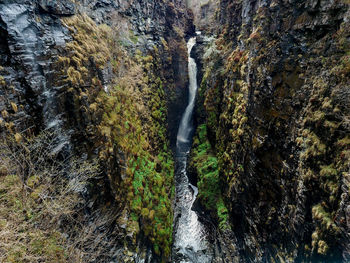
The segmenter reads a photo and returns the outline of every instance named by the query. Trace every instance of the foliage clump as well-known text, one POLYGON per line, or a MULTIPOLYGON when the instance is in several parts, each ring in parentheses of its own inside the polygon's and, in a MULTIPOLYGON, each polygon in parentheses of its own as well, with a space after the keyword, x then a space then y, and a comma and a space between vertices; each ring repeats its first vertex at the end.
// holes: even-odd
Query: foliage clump
MULTIPOLYGON (((204 101, 204 107, 199 114, 206 123, 210 141, 215 149, 221 178, 226 184, 222 185, 224 195, 231 200, 230 212, 237 228, 241 227, 255 239, 263 238, 265 242, 242 242, 247 251, 252 251, 253 258, 270 243, 275 247, 278 260, 295 260, 295 250, 309 260, 318 262, 339 261, 345 250, 341 246, 347 238, 346 231, 346 217, 344 212, 349 195, 348 186, 350 152, 349 148, 350 108, 349 102, 350 46, 349 38, 350 32, 348 24, 340 21, 331 34, 326 33, 318 38, 304 30, 314 19, 304 12, 297 17, 292 15, 289 8, 276 12, 272 10, 279 4, 275 0, 268 8, 262 7, 258 9, 251 21, 247 24, 229 16, 225 8, 219 19, 225 23, 218 32, 215 44, 219 54, 210 58, 204 57, 204 67, 205 71, 198 98, 204 101), (290 28, 301 29, 308 43, 308 51, 301 50, 298 42, 291 43, 290 47, 298 49, 298 53, 283 50, 284 36, 288 35, 289 29, 280 34, 278 30, 271 34, 269 20, 277 13, 279 17, 282 11, 291 23, 290 28), (292 246, 280 240, 296 237, 305 244, 292 246), (304 224, 311 226, 305 229, 299 239, 298 223, 302 228, 304 224), (245 212, 241 213, 232 209, 243 204, 245 212), (331 43, 333 49, 327 53, 325 43, 331 43), (280 238, 279 234, 286 235, 287 238, 280 238), (247 221, 246 214, 251 215, 247 221), (302 216, 297 215, 302 211, 302 216)), ((230 2, 223 5, 233 13, 241 8, 242 1, 230 2)), ((345 12, 347 8, 339 1, 329 11, 329 22, 336 21, 336 16, 330 11, 334 7, 345 12)), ((315 13, 322 10, 317 7, 315 13)))
POLYGON ((120 186, 119 198, 126 197, 130 214, 129 228, 141 229, 154 245, 154 250, 157 254, 161 254, 166 258, 170 256, 170 249, 172 242, 172 209, 171 202, 173 195, 173 174, 174 166, 166 135, 166 111, 163 84, 162 80, 155 76, 158 62, 152 55, 143 56, 138 51, 133 59, 128 59, 128 67, 126 73, 116 81, 116 86, 110 90, 108 94, 101 92, 98 99, 104 107, 102 122, 99 127, 99 131, 106 141, 105 148, 100 154, 101 160, 113 161, 113 153, 118 149, 122 150, 123 156, 122 177, 111 181, 120 186))
POLYGON ((165 258, 169 258, 172 239, 172 212, 171 201, 173 193, 173 163, 167 139, 166 124, 166 110, 163 80, 159 74, 159 56, 156 46, 147 56, 137 49, 132 57, 125 49, 123 37, 127 37, 129 44, 137 45, 138 39, 132 30, 126 31, 126 36, 116 28, 105 25, 98 25, 85 14, 62 19, 63 22, 71 32, 73 41, 66 45, 66 55, 58 58, 57 65, 61 70, 62 85, 67 87, 71 100, 75 104, 76 116, 83 119, 77 123, 84 123, 85 118, 96 124, 85 128, 89 136, 93 136, 96 143, 95 147, 100 148, 99 157, 104 166, 116 199, 116 204, 128 212, 123 212, 128 218, 127 234, 131 236, 135 246, 136 238, 140 231, 154 244, 154 251, 165 258), (103 76, 106 69, 113 72, 114 78, 107 80, 103 76))
POLYGON ((207 128, 205 124, 201 124, 197 129, 196 135, 194 139, 191 156, 191 160, 190 165, 194 168, 198 176, 198 198, 207 210, 211 211, 218 220, 220 229, 223 229, 229 227, 228 220, 228 211, 223 201, 222 188, 219 176, 218 161, 212 150, 212 149, 207 137, 207 128))
POLYGON ((66 44, 66 47, 71 56, 68 58, 62 58, 60 59, 70 63, 77 71, 84 71, 84 67, 90 66, 90 59, 98 68, 103 69, 108 61, 110 61, 112 55, 109 46, 112 42, 111 35, 112 35, 111 28, 104 24, 98 25, 89 17, 85 14, 84 14, 62 19, 63 21, 71 32, 73 37, 73 41, 66 44))
POLYGON ((348 117, 350 109, 348 101, 348 93, 346 88, 348 81, 347 77, 349 73, 348 62, 350 45, 345 39, 349 34, 348 27, 342 25, 335 34, 339 52, 336 56, 339 63, 334 66, 334 59, 327 57, 322 59, 323 67, 329 69, 324 75, 310 78, 313 87, 308 104, 305 110, 302 124, 304 129, 300 129, 299 136, 296 141, 301 149, 299 170, 303 177, 306 187, 313 192, 313 205, 311 211, 315 227, 312 236, 312 246, 313 252, 317 255, 330 258, 335 257, 338 250, 338 243, 341 238, 341 227, 345 220, 338 215, 341 208, 341 195, 348 186, 343 184, 344 177, 347 176, 350 162, 349 153, 350 140, 347 135, 350 127, 348 117))

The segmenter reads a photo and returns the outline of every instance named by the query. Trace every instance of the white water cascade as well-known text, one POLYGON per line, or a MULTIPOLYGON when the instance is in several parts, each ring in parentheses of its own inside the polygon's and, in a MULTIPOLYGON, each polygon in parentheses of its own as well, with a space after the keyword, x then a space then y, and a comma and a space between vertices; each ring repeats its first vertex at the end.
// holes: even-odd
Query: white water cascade
POLYGON ((192 117, 198 85, 197 84, 197 66, 194 58, 190 57, 190 54, 194 45, 196 44, 196 37, 191 37, 187 43, 189 63, 188 61, 189 79, 189 102, 183 115, 181 121, 177 136, 177 147, 179 147, 179 143, 188 143, 189 141, 190 134, 192 130, 192 122, 191 124, 192 117))
POLYGON ((183 115, 181 121, 177 136, 177 150, 176 163, 175 180, 176 200, 174 218, 174 228, 175 238, 173 248, 173 258, 172 262, 185 263, 208 263, 212 261, 211 245, 208 241, 208 232, 205 226, 201 223, 197 214, 192 208, 199 190, 190 183, 187 175, 186 166, 189 152, 191 145, 193 125, 192 118, 197 89, 197 66, 194 58, 190 57, 191 51, 196 43, 196 37, 192 37, 187 43, 189 62, 188 61, 189 79, 189 102, 183 115))

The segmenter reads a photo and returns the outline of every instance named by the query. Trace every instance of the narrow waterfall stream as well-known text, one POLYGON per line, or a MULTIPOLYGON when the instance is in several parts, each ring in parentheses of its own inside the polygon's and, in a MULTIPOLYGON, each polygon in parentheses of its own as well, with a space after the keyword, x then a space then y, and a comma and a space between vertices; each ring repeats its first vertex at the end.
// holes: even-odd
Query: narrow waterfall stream
POLYGON ((196 37, 191 37, 187 43, 189 63, 188 61, 189 79, 189 102, 183 115, 181 121, 177 136, 175 167, 175 185, 176 195, 174 233, 173 258, 173 262, 186 263, 204 263, 211 262, 213 256, 211 252, 210 245, 207 237, 208 233, 205 226, 200 222, 197 213, 191 209, 198 193, 198 189, 190 183, 187 175, 186 166, 189 152, 191 147, 193 132, 193 122, 192 118, 197 89, 197 66, 194 58, 190 57, 191 51, 196 42, 196 37))

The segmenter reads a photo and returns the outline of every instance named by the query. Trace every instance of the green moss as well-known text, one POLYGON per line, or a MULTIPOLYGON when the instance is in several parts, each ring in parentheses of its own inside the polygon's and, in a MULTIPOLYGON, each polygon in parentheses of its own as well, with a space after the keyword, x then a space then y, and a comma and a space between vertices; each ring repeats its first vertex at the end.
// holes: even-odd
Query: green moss
POLYGON ((318 226, 316 228, 312 235, 312 246, 313 250, 317 251, 318 254, 323 255, 327 255, 330 249, 329 245, 335 242, 329 237, 335 237, 340 234, 340 229, 336 224, 334 220, 335 217, 333 212, 329 212, 327 206, 326 208, 324 203, 322 204, 318 204, 312 207, 312 215, 318 226), (327 245, 327 242, 331 242, 329 243, 327 245))
POLYGON ((218 218, 219 226, 222 229, 228 227, 228 211, 224 203, 221 190, 221 185, 219 177, 218 163, 217 159, 213 153, 209 142, 207 138, 207 129, 205 124, 198 126, 194 140, 192 151, 191 165, 195 168, 196 172, 198 175, 198 190, 199 192, 198 197, 200 201, 205 207, 208 210, 212 212, 214 216, 218 218))
POLYGON ((131 41, 135 44, 139 43, 138 42, 138 35, 137 37, 134 33, 134 31, 130 30, 129 33, 129 37, 131 41))
POLYGON ((337 145, 341 147, 345 147, 350 145, 350 137, 349 135, 345 137, 339 140, 338 139, 337 145))
POLYGON ((110 48, 112 33, 112 29, 105 25, 98 25, 90 18, 84 14, 62 19, 64 23, 72 33, 74 41, 67 44, 67 48, 71 50, 74 55, 71 60, 60 58, 64 63, 68 63, 73 64, 78 71, 84 64, 88 66, 89 58, 93 58, 98 67, 103 68, 107 61, 110 60, 112 53, 110 48))
POLYGON ((335 218, 328 212, 327 212, 324 206, 325 205, 319 204, 314 206, 313 205, 312 212, 313 217, 315 220, 319 220, 322 226, 328 230, 335 232, 339 232, 339 229, 332 218, 335 218))
POLYGON ((228 222, 229 216, 227 207, 226 207, 222 198, 220 198, 217 203, 216 205, 217 213, 219 220, 219 225, 220 229, 230 228, 229 227, 228 222))
POLYGON ((326 152, 326 145, 320 141, 320 139, 315 133, 308 131, 304 133, 306 137, 304 141, 306 148, 304 152, 302 153, 301 158, 307 160, 315 157, 319 157, 325 154, 326 152))
POLYGON ((336 174, 338 173, 336 169, 334 169, 333 165, 328 165, 330 166, 321 166, 320 176, 321 175, 323 177, 329 178, 333 178, 338 175, 336 174))
POLYGON ((113 161, 113 149, 121 149, 126 156, 125 169, 126 178, 121 182, 114 182, 120 190, 121 197, 126 196, 126 200, 131 211, 131 218, 134 222, 129 223, 134 231, 136 223, 154 245, 154 250, 157 254, 161 254, 166 258, 170 256, 172 240, 172 209, 171 202, 173 194, 173 174, 174 168, 173 159, 168 144, 166 133, 166 112, 165 97, 162 80, 153 73, 158 62, 151 56, 143 56, 136 54, 137 64, 131 61, 131 67, 128 74, 118 81, 119 85, 110 90, 110 94, 101 92, 99 97, 104 107, 103 121, 99 128, 100 132, 107 140, 106 148, 101 154, 102 159, 113 161))
POLYGON ((317 253, 324 255, 326 255, 329 249, 329 247, 325 241, 321 240, 319 241, 318 242, 318 246, 317 253))

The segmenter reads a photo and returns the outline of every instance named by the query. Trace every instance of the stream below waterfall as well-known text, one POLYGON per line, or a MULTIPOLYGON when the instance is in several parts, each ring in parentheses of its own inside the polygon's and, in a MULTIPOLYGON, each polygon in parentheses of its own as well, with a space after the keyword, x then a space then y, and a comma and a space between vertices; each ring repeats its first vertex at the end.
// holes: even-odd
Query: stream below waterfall
POLYGON ((189 89, 189 102, 183 114, 177 136, 175 166, 175 193, 174 228, 173 262, 184 263, 208 263, 212 261, 213 255, 210 243, 208 239, 208 231, 205 225, 201 223, 197 214, 192 208, 199 190, 189 182, 186 166, 191 146, 193 133, 193 112, 198 85, 197 84, 197 66, 194 58, 190 56, 192 49, 196 43, 196 37, 191 37, 187 44, 188 51, 189 89))

